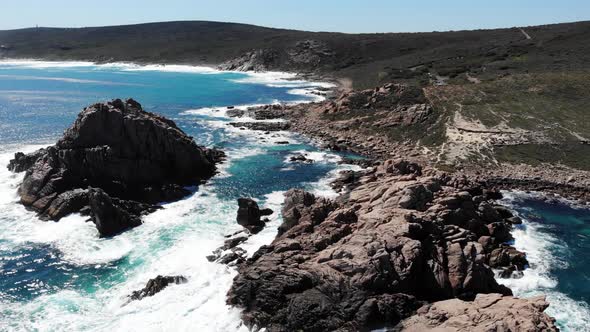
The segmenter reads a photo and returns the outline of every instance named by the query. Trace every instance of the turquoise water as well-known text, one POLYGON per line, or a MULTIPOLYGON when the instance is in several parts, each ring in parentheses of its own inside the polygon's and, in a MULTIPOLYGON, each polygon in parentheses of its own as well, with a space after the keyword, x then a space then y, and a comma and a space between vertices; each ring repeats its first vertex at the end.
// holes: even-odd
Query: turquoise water
POLYGON ((575 207, 565 201, 548 203, 541 196, 522 193, 510 193, 505 200, 523 219, 524 223, 513 232, 516 247, 526 253, 531 267, 524 272, 524 277, 520 279, 500 280, 520 296, 529 296, 546 294, 550 306, 546 311, 557 319, 558 326, 564 331, 590 331, 590 208, 575 207))
MULTIPOLYGON (((318 99, 308 92, 325 84, 288 80, 286 74, 252 74, 217 72, 202 68, 173 66, 163 67, 142 67, 122 64, 97 66, 85 63, 0 62, 0 330, 31 331, 231 331, 246 330, 240 323, 239 312, 225 305, 225 295, 236 272, 225 266, 208 262, 205 257, 224 241, 223 235, 239 230, 235 222, 236 197, 251 196, 278 212, 283 192, 292 187, 304 187, 319 194, 333 196, 327 182, 338 170, 352 167, 337 164, 342 155, 321 151, 304 138, 288 132, 268 134, 230 127, 223 106, 238 106, 276 102, 298 102, 318 99), (15 151, 29 151, 53 143, 71 123, 82 108, 94 102, 130 96, 141 102, 146 110, 162 114, 174 120, 201 145, 220 147, 228 153, 228 160, 221 168, 221 173, 187 199, 166 205, 164 209, 144 218, 143 225, 111 239, 99 239, 94 226, 78 215, 69 216, 57 223, 41 221, 17 203, 16 189, 23 175, 9 173, 5 167, 15 151), (128 303, 127 295, 158 274, 187 276, 188 284, 170 287, 153 297, 128 303), (314 164, 289 163, 289 155, 305 152, 314 164), (276 141, 290 141, 289 145, 276 145, 276 141)), ((501 280, 521 296, 547 294, 551 305, 548 311, 564 331, 587 331, 590 324, 590 262, 587 254, 590 248, 590 211, 562 204, 552 205, 523 194, 508 194, 505 203, 513 206, 525 220, 524 225, 515 230, 515 246, 527 253, 531 266, 521 279, 501 280)), ((271 217, 270 226, 243 245, 251 253, 261 245, 273 241, 281 216, 276 214, 271 217)))
MULTIPOLYGON (((81 63, 0 63, 0 276, 0 330, 38 330, 42 331, 97 330, 145 331, 150 330, 233 331, 242 329, 237 310, 225 306, 225 295, 236 272, 228 267, 208 262, 204 257, 223 243, 224 235, 240 229, 235 220, 237 197, 250 196, 279 212, 283 192, 292 187, 303 187, 325 195, 335 195, 326 184, 338 170, 352 167, 337 164, 341 156, 319 150, 302 137, 286 132, 268 134, 235 128, 226 124, 232 120, 225 115, 225 106, 243 107, 255 104, 310 101, 319 98, 308 93, 325 84, 294 81, 284 74, 251 74, 220 72, 190 67, 142 67, 127 65, 98 66, 81 63), (143 225, 111 239, 99 239, 93 225, 77 215, 68 216, 57 223, 41 221, 17 203, 16 189, 23 175, 9 173, 5 167, 14 152, 20 150, 30 151, 55 141, 72 122, 83 107, 94 102, 133 96, 146 110, 162 114, 172 119, 201 145, 220 147, 228 153, 228 161, 221 166, 221 173, 187 199, 166 205, 164 209, 146 217, 143 225), (126 296, 159 274, 188 276, 189 283, 169 288, 154 297, 129 303, 126 296), (290 155, 303 152, 316 162, 310 164, 290 163, 290 155), (289 145, 277 145, 276 141, 290 141, 289 145)), ((271 217, 270 226, 247 242, 244 247, 251 252, 274 238, 281 217, 276 214, 271 217)))

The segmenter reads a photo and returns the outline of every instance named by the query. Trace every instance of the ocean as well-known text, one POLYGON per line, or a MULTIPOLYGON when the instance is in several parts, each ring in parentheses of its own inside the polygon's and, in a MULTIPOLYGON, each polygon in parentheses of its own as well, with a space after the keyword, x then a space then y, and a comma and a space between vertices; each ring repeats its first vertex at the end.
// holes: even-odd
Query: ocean
MULTIPOLYGON (((272 103, 296 103, 320 100, 313 90, 330 85, 326 83, 301 81, 286 73, 248 73, 222 72, 206 68, 181 66, 143 66, 127 64, 96 65, 80 62, 0 61, 0 330, 15 331, 233 331, 248 330, 240 324, 239 311, 225 304, 225 296, 236 273, 232 268, 207 261, 205 257, 223 243, 224 236, 242 229, 235 221, 238 196, 254 197, 261 205, 279 212, 284 192, 293 187, 301 187, 327 197, 336 195, 327 184, 339 171, 356 167, 338 163, 346 155, 322 150, 304 137, 290 132, 262 133, 228 126, 227 106, 242 107, 272 103), (79 215, 71 215, 58 222, 43 222, 17 203, 16 189, 24 174, 10 173, 5 167, 16 151, 31 151, 54 143, 84 107, 96 102, 133 96, 148 111, 159 113, 173 120, 200 145, 222 148, 229 157, 220 168, 220 173, 192 195, 144 218, 144 224, 113 238, 99 239, 94 225, 79 215), (171 286, 152 297, 130 302, 127 296, 158 275, 184 275, 190 282, 171 286), (288 159, 296 153, 306 153, 313 163, 293 163, 288 159), (277 141, 289 141, 285 146, 277 141)), ((552 205, 520 193, 509 193, 504 202, 513 206, 525 220, 524 225, 515 231, 515 246, 528 253, 531 265, 522 279, 502 280, 523 297, 547 292, 551 306, 548 311, 565 331, 580 331, 590 327, 590 271, 586 254, 590 248, 590 211, 571 208, 568 204, 552 205)), ((282 217, 276 212, 267 227, 241 246, 251 254, 259 247, 272 241, 282 217)))

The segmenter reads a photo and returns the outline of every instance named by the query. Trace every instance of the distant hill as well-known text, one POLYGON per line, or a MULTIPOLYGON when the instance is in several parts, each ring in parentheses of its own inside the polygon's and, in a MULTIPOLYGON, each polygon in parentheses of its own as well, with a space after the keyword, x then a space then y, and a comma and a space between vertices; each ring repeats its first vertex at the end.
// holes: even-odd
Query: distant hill
POLYGON ((0 57, 37 58, 56 60, 127 61, 143 63, 172 63, 216 65, 233 60, 225 68, 280 70, 326 74, 339 78, 350 78, 355 87, 370 87, 393 80, 426 82, 436 75, 454 78, 466 72, 480 73, 485 77, 509 73, 587 69, 590 60, 590 22, 567 23, 523 28, 448 32, 416 33, 355 34, 312 32, 267 28, 242 24, 196 21, 188 21, 91 28, 33 28, 0 32, 0 57))
POLYGON ((51 60, 87 60, 99 62, 125 61, 143 63, 163 63, 209 65, 235 70, 274 70, 306 73, 339 79, 345 87, 370 88, 389 82, 408 83, 422 88, 434 110, 429 123, 408 128, 384 127, 371 123, 372 110, 365 108, 338 115, 341 121, 358 119, 365 131, 427 148, 436 155, 438 164, 448 166, 515 164, 524 163, 531 165, 552 164, 590 170, 590 22, 583 22, 505 29, 423 33, 350 34, 274 29, 242 24, 190 21, 73 29, 57 28, 35 28, 0 32, 0 58, 33 58, 51 60))

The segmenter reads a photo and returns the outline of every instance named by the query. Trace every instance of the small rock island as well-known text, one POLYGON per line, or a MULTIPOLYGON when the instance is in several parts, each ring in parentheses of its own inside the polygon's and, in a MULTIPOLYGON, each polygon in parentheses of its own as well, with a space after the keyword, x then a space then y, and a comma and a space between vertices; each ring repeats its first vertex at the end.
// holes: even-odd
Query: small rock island
POLYGON ((84 109, 71 127, 66 130, 62 138, 54 145, 29 154, 17 153, 7 168, 15 172, 27 171, 18 190, 21 203, 39 214, 42 219, 58 221, 65 216, 77 212, 88 215, 95 224, 101 237, 111 236, 141 224, 140 216, 158 209, 158 203, 177 200, 191 193, 186 187, 197 185, 210 178, 216 173, 216 165, 225 157, 222 151, 199 146, 172 121, 161 116, 144 111, 139 103, 132 99, 124 101, 116 99, 109 102, 95 104, 84 109))

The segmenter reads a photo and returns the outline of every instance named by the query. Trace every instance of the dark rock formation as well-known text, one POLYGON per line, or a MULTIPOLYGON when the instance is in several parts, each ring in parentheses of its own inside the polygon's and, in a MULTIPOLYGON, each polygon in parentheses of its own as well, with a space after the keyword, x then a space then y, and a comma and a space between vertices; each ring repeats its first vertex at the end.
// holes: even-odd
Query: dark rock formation
POLYGON ((259 207, 257 203, 253 200, 249 198, 239 198, 238 201, 239 208, 237 214, 237 219, 238 224, 246 228, 252 233, 257 233, 264 228, 265 223, 261 219, 261 212, 259 207))
POLYGON ((261 106, 250 107, 245 110, 241 109, 231 109, 226 112, 228 116, 233 117, 242 117, 246 116, 251 117, 257 120, 268 120, 282 118, 285 112, 286 106, 281 104, 269 104, 261 106))
POLYGON ((313 163, 313 160, 307 158, 305 154, 299 153, 295 155, 294 155, 289 158, 289 161, 293 162, 306 163, 313 163))
POLYGON ((252 130, 267 131, 282 131, 290 129, 290 124, 287 122, 232 122, 228 125, 239 128, 244 128, 252 130))
POLYGON ((120 204, 116 201, 115 201, 101 189, 91 189, 87 192, 88 200, 92 214, 92 219, 101 237, 112 236, 117 234, 127 229, 141 225, 141 220, 139 216, 128 211, 120 204))
POLYGON ((472 303, 455 299, 428 304, 418 309, 417 314, 401 322, 394 330, 399 331, 417 332, 432 331, 467 332, 476 331, 532 331, 539 332, 560 331, 555 324, 555 320, 543 312, 549 305, 542 296, 526 299, 519 299, 509 296, 503 296, 499 294, 479 294, 472 303))
POLYGON ((501 246, 491 251, 489 259, 489 265, 494 268, 507 267, 513 267, 520 271, 524 270, 528 263, 526 256, 523 252, 518 251, 518 250, 511 246, 505 245, 501 245, 501 246))
MULTIPOLYGON (((505 238, 504 228, 509 230, 511 225, 485 197, 483 188, 462 179, 455 179, 401 160, 386 162, 359 179, 357 185, 334 201, 319 198, 302 190, 293 189, 286 193, 282 213, 284 222, 279 228, 279 234, 271 245, 262 247, 239 268, 239 272, 228 295, 228 303, 243 308, 243 319, 248 326, 266 327, 270 331, 317 330, 361 330, 375 327, 392 326, 412 314, 422 301, 432 302, 456 297, 472 301, 478 293, 496 293, 511 295, 510 289, 497 283, 489 266, 492 253, 505 238)), ((513 264, 521 264, 514 255, 513 264)))
POLYGON ((137 291, 133 291, 129 297, 133 300, 142 300, 143 298, 152 296, 161 291, 165 288, 171 284, 182 284, 188 282, 187 278, 183 276, 157 276, 157 277, 148 281, 146 285, 143 289, 137 291))
POLYGON ((28 154, 25 154, 21 152, 17 152, 14 159, 10 160, 8 167, 10 171, 18 173, 23 172, 32 167, 33 165, 46 151, 45 149, 40 149, 36 151, 28 154))
POLYGON ((24 179, 18 190, 22 204, 38 212, 43 218, 57 220, 70 213, 77 212, 86 206, 90 206, 90 213, 103 237, 140 224, 139 215, 145 212, 151 212, 156 208, 151 204, 178 199, 190 193, 184 186, 196 185, 215 174, 215 164, 223 158, 223 152, 200 147, 170 120, 155 114, 143 111, 140 104, 131 99, 124 102, 118 99, 109 102, 96 104, 84 109, 73 124, 55 145, 28 155, 17 153, 8 168, 14 171, 26 171, 24 179), (98 211, 99 207, 105 207, 105 211, 98 211), (109 220, 116 215, 116 220, 109 220))
POLYGON ((279 56, 277 52, 271 49, 262 49, 248 52, 234 59, 229 60, 218 66, 219 70, 244 71, 267 71, 277 66, 279 56))

